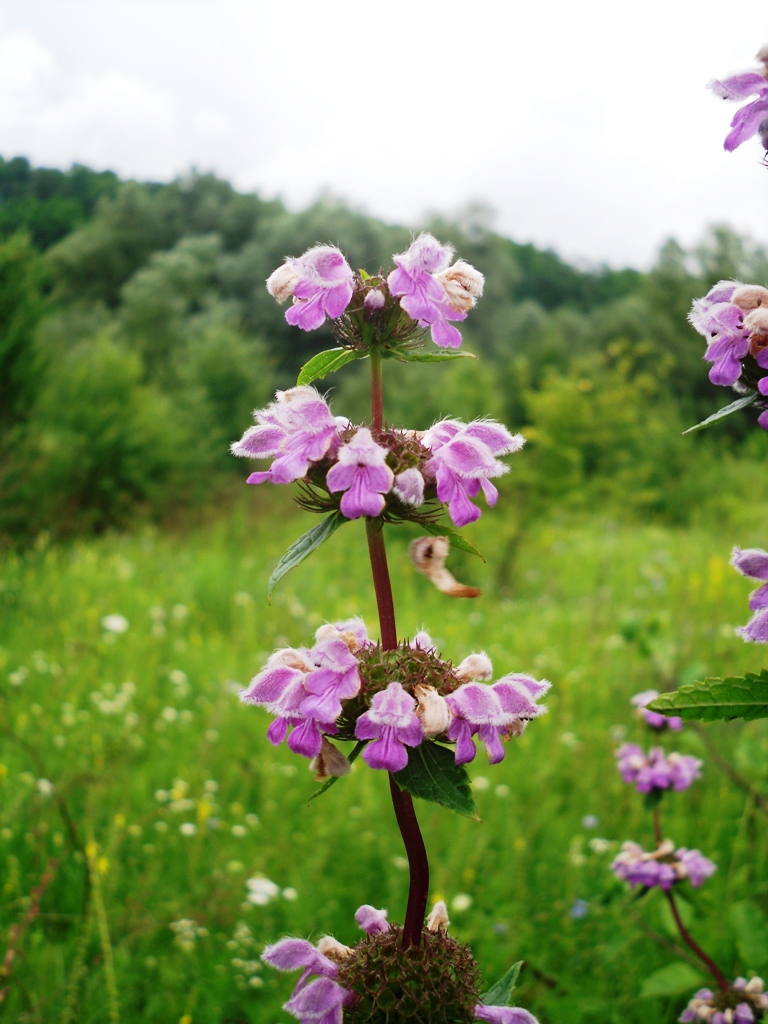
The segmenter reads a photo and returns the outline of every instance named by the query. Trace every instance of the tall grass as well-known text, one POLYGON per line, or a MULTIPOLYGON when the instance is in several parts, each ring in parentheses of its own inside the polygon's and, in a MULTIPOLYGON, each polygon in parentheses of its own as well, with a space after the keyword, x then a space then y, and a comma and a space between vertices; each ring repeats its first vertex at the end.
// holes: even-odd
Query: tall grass
MULTIPOLYGON (((355 940, 354 909, 363 902, 388 907, 391 919, 402 920, 408 881, 384 775, 363 767, 308 805, 316 786, 303 760, 265 742, 266 715, 238 703, 237 693, 276 645, 309 643, 320 622, 362 613, 372 629, 376 623, 361 523, 347 526, 280 584, 270 608, 264 596, 266 578, 287 545, 314 520, 291 512, 285 493, 259 493, 230 521, 181 538, 146 532, 8 554, 0 564, 0 663, 2 922, 5 929, 24 919, 31 893, 53 856, 57 871, 0 984, 7 1019, 20 1021, 269 1022, 287 1019, 280 1009, 292 980, 253 966, 262 945, 287 933, 355 940), (261 875, 281 891, 262 906, 247 903, 246 879, 261 875), (123 634, 102 628, 103 617, 118 614, 130 623, 123 634)), ((432 865, 432 896, 459 900, 451 931, 471 944, 489 982, 520 957, 526 959, 519 999, 547 1024, 672 1022, 688 996, 640 997, 645 977, 679 960, 667 906, 653 894, 634 901, 607 869, 618 843, 629 837, 650 845, 653 831, 641 797, 619 780, 612 752, 622 736, 646 742, 627 702, 634 692, 698 676, 758 669, 764 652, 733 637, 733 625, 746 620, 748 585, 726 565, 732 539, 710 532, 550 518, 522 537, 500 507, 469 532, 489 563, 461 555, 451 560, 458 577, 485 589, 477 602, 449 601, 413 572, 407 560, 408 529, 393 531, 390 559, 400 635, 427 627, 446 658, 485 648, 498 674, 525 670, 553 681, 549 714, 508 747, 505 762, 490 768, 481 752, 471 767, 482 825, 428 804, 417 806, 432 865), (586 916, 572 916, 575 900, 586 900, 586 916)), ((716 859, 718 871, 702 890, 683 893, 692 931, 732 976, 766 965, 768 953, 755 938, 765 921, 768 818, 711 762, 700 733, 688 728, 673 745, 706 759, 703 781, 663 802, 663 833, 716 859)), ((766 789, 767 727, 758 722, 707 727, 708 734, 748 783, 766 789)), ((744 547, 762 538, 739 536, 744 547)))

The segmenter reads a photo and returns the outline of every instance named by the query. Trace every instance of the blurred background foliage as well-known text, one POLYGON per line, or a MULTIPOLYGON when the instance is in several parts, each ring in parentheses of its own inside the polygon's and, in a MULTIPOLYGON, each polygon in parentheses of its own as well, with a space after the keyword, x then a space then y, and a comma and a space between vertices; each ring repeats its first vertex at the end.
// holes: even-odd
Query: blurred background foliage
MULTIPOLYGON (((245 467, 226 450, 251 422, 251 410, 267 402, 276 388, 291 387, 303 362, 333 341, 327 328, 308 334, 290 327, 264 287, 265 279, 287 254, 299 254, 318 241, 338 244, 353 266, 376 272, 409 243, 410 230, 378 221, 327 197, 296 214, 279 203, 240 193, 213 175, 192 174, 169 184, 121 182, 116 175, 76 166, 66 172, 36 167, 17 157, 0 164, 0 532, 14 543, 25 543, 44 529, 58 538, 151 520, 170 523, 225 497, 243 480, 245 467)), ((708 434, 681 439, 680 431, 728 402, 730 396, 709 384, 699 339, 685 321, 691 300, 723 276, 768 281, 768 254, 726 227, 715 227, 691 253, 669 240, 651 271, 572 267, 553 252, 519 244, 492 231, 492 213, 477 204, 454 218, 423 224, 486 274, 487 292, 465 326, 465 346, 479 356, 436 374, 428 367, 388 366, 387 413, 393 424, 424 428, 440 415, 492 415, 528 434, 530 455, 509 486, 524 492, 530 516, 553 504, 657 516, 674 523, 729 517, 742 495, 754 496, 753 464, 759 445, 752 416, 734 417, 708 434)), ((337 410, 360 420, 366 416, 366 363, 326 380, 337 410)))

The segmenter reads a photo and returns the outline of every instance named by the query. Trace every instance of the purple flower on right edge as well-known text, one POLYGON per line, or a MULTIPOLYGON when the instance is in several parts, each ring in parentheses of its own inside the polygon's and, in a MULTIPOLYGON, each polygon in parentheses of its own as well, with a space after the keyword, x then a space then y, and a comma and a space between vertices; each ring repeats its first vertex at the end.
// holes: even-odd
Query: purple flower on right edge
POLYGON ((734 547, 731 558, 731 565, 745 577, 766 581, 749 595, 749 608, 756 613, 747 625, 737 628, 736 632, 747 642, 768 643, 768 552, 762 549, 742 549, 734 547))
POLYGON ((734 116, 731 123, 731 130, 724 141, 724 148, 730 152, 755 135, 759 134, 764 148, 768 149, 768 46, 764 46, 755 57, 763 66, 761 70, 741 73, 722 80, 715 80, 709 83, 709 88, 720 98, 730 101, 738 101, 753 96, 757 97, 739 109, 734 116))

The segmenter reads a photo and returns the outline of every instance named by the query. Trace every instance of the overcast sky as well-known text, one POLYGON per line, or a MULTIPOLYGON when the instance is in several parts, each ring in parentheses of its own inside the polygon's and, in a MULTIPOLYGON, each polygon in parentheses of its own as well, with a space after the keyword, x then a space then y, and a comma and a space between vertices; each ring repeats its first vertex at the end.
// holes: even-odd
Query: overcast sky
POLYGON ((389 0, 384 5, 351 0, 65 0, 1 0, 0 5, 0 155, 26 155, 36 164, 65 167, 76 161, 129 176, 165 181, 196 166, 299 208, 325 190, 387 220, 415 224, 429 211, 452 212, 478 199, 496 210, 496 228, 518 240, 553 246, 571 259, 647 266, 669 234, 691 245, 710 223, 726 221, 768 243, 768 170, 759 166, 762 150, 757 140, 728 155, 721 147, 735 108, 705 90, 706 81, 752 66, 754 53, 768 40, 766 1, 643 0, 635 5, 606 0, 495 0, 389 0))

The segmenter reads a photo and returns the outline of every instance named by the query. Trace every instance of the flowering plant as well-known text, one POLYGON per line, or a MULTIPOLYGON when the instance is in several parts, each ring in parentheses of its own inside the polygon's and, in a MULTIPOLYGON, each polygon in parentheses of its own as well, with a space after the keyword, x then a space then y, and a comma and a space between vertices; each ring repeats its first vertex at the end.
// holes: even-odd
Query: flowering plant
POLYGON ((471 653, 456 665, 442 657, 425 631, 403 640, 398 636, 384 538, 386 523, 411 520, 428 535, 412 544, 413 562, 445 595, 475 597, 480 591, 458 584, 444 564, 452 543, 475 550, 455 529, 475 521, 482 512, 473 501, 481 493, 493 508, 499 493, 491 481, 509 470, 500 457, 519 451, 525 439, 495 421, 443 419, 424 432, 391 426, 383 418, 383 360, 445 362, 464 357, 458 327, 482 293, 484 277, 429 234, 421 234, 405 252, 394 256, 395 267, 387 276, 353 272, 339 249, 319 244, 298 258, 290 258, 268 278, 267 288, 279 303, 292 298, 285 320, 303 330, 313 330, 329 319, 339 347, 316 355, 302 368, 295 387, 279 393, 232 448, 235 456, 272 461, 248 476, 248 483, 299 484, 298 504, 325 519, 291 546, 269 579, 268 594, 287 571, 320 546, 341 524, 364 519, 379 619, 379 640, 372 638, 360 617, 320 626, 310 647, 284 647, 273 653, 240 695, 243 703, 264 707, 273 718, 266 737, 309 759, 322 792, 347 773, 359 754, 370 769, 387 772, 394 810, 408 856, 411 883, 403 926, 388 924, 386 911, 362 905, 355 916, 366 937, 351 948, 326 935, 315 947, 304 939, 285 938, 266 948, 262 959, 277 969, 303 971, 284 1008, 304 1024, 403 1020, 537 1024, 529 1012, 509 1005, 521 963, 481 995, 478 969, 467 947, 449 937, 446 905, 439 900, 426 920, 430 866, 412 802, 413 795, 475 817, 466 764, 475 758, 478 739, 492 765, 504 759, 506 743, 547 710, 539 702, 551 683, 515 672, 491 682, 494 670, 485 652, 471 653), (313 383, 349 362, 368 358, 371 370, 371 419, 358 425, 335 413, 313 383), (440 351, 424 350, 427 332, 440 351), (445 507, 453 526, 437 523, 445 507), (348 755, 336 744, 354 742, 348 755))

